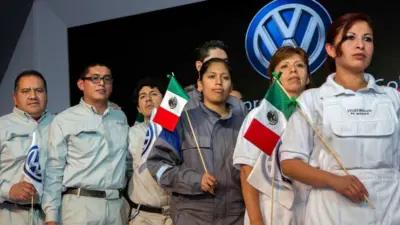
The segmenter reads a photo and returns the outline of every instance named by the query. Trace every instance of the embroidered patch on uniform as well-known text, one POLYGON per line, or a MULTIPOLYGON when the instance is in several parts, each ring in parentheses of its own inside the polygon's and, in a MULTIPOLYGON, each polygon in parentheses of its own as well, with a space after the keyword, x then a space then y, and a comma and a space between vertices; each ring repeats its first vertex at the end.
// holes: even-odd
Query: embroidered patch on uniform
POLYGON ((372 109, 363 109, 357 108, 359 109, 347 109, 348 113, 351 115, 369 115, 372 111, 372 109))
POLYGON ((168 100, 168 104, 171 109, 172 109, 176 108, 177 104, 177 98, 176 97, 172 97, 168 100))
POLYGON ((272 125, 276 125, 278 122, 278 115, 276 111, 274 110, 270 110, 267 114, 267 118, 270 124, 272 125))
POLYGON ((152 126, 150 125, 147 130, 145 138, 144 143, 142 150, 142 155, 141 153, 142 157, 147 151, 150 146, 150 145, 152 142, 152 140, 154 136, 154 131, 152 126))
POLYGON ((117 125, 121 125, 121 126, 125 125, 125 122, 123 121, 117 121, 116 123, 117 125))

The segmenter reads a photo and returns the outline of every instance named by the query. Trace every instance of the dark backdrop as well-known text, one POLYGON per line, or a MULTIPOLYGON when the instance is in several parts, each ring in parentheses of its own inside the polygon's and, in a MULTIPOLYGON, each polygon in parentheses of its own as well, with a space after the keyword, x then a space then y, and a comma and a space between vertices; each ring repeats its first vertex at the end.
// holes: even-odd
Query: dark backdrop
MULTIPOLYGON (((109 65, 115 78, 114 89, 111 100, 120 105, 127 115, 131 126, 136 116, 136 108, 132 102, 132 93, 137 80, 144 76, 153 76, 167 82, 166 74, 173 72, 182 86, 193 84, 196 79, 194 63, 194 49, 203 42, 213 39, 223 40, 229 47, 229 57, 234 71, 233 78, 234 85, 241 91, 248 106, 253 107, 252 101, 263 97, 267 90, 268 80, 256 72, 248 60, 245 50, 245 40, 246 32, 252 19, 260 9, 271 1, 262 0, 253 0, 249 1, 208 1, 112 20, 81 26, 68 29, 71 97, 71 105, 77 104, 82 94, 76 86, 76 81, 84 67, 94 62, 99 62, 109 65)), ((318 1, 325 7, 333 20, 344 13, 353 12, 365 12, 372 17, 375 30, 375 51, 372 64, 367 70, 377 78, 385 79, 379 84, 386 85, 390 80, 394 86, 398 84, 400 72, 398 56, 400 47, 397 43, 399 34, 397 14, 395 2, 383 1, 341 0, 329 1, 318 1)), ((323 66, 312 75, 313 87, 320 86, 324 81, 326 76, 323 66)))

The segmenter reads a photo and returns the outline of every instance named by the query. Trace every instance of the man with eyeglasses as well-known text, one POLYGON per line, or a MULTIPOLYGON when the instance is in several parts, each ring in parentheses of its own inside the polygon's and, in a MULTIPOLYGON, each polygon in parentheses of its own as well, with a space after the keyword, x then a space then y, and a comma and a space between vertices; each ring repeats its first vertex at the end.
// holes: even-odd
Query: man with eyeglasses
POLYGON ((129 156, 131 156, 128 160, 131 164, 128 168, 128 178, 133 174, 129 182, 128 190, 128 194, 132 204, 132 209, 130 215, 130 220, 129 225, 140 225, 144 224, 149 225, 171 225, 172 221, 169 215, 170 196, 165 190, 161 188, 150 174, 148 170, 139 171, 142 151, 146 137, 146 133, 148 130, 150 117, 154 108, 158 108, 161 103, 163 97, 164 87, 154 79, 148 77, 144 77, 138 82, 134 92, 133 99, 139 113, 141 113, 144 117, 144 122, 136 124, 129 129, 129 156))
POLYGON ((30 183, 22 179, 22 173, 25 161, 28 155, 34 131, 39 151, 39 161, 40 169, 36 166, 34 171, 41 175, 40 171, 45 169, 45 161, 47 149, 48 131, 51 122, 55 116, 46 110, 47 104, 47 89, 46 80, 40 72, 33 70, 27 70, 22 72, 16 77, 14 85, 14 100, 15 106, 12 113, 4 116, 0 117, 0 224, 8 224, 29 225, 30 210, 33 208, 32 217, 31 219, 34 225, 43 224, 44 218, 44 214, 41 209, 39 191, 30 183), (35 203, 31 206, 32 197, 35 203))
POLYGON ((122 214, 124 202, 121 191, 125 187, 126 157, 128 146, 128 125, 126 116, 121 110, 115 109, 109 101, 113 86, 113 78, 110 70, 107 66, 100 64, 93 64, 86 68, 79 79, 77 84, 83 95, 79 104, 64 111, 57 115, 50 126, 49 137, 47 166, 44 181, 43 208, 46 214, 46 224, 90 224, 125 225, 127 221, 127 215, 122 214))

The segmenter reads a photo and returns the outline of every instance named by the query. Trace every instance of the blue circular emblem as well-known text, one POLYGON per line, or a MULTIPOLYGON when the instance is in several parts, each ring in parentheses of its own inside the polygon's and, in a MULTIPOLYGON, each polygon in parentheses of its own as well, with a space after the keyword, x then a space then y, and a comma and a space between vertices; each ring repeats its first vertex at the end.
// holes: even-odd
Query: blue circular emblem
POLYGON ((146 152, 150 146, 150 145, 152 142, 154 136, 154 132, 152 124, 150 123, 148 127, 148 130, 147 130, 145 138, 144 143, 142 150, 142 155, 141 153, 142 157, 146 152))
POLYGON ((30 149, 23 169, 26 175, 30 178, 38 182, 42 182, 41 169, 39 162, 39 156, 38 147, 35 145, 30 149))
POLYGON ((249 26, 246 34, 245 43, 246 53, 250 63, 257 72, 263 76, 269 79, 271 75, 267 74, 267 69, 271 58, 278 48, 285 45, 290 45, 303 48, 309 56, 310 72, 312 74, 323 65, 326 59, 326 53, 324 48, 327 30, 332 22, 330 15, 324 7, 314 0, 275 0, 262 8, 254 17, 249 26))

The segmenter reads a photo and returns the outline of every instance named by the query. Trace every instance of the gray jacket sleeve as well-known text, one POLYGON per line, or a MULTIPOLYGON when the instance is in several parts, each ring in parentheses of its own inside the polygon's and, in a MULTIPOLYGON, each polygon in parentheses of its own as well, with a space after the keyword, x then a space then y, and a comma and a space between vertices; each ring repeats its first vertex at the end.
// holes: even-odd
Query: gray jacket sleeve
POLYGON ((181 147, 182 127, 179 123, 174 133, 164 129, 163 129, 152 148, 146 163, 148 169, 152 176, 156 179, 160 186, 170 192, 188 195, 196 195, 203 194, 201 187, 202 174, 184 164, 184 160, 182 157, 181 147))

